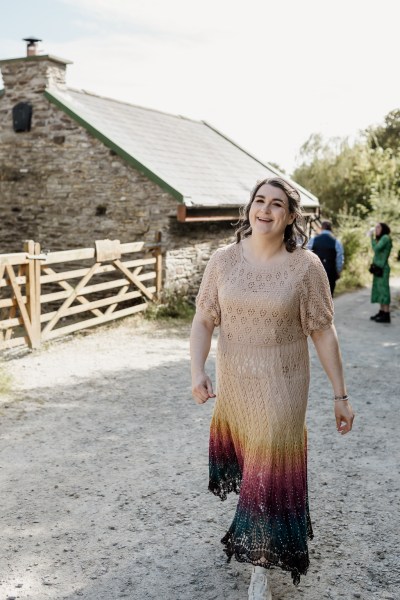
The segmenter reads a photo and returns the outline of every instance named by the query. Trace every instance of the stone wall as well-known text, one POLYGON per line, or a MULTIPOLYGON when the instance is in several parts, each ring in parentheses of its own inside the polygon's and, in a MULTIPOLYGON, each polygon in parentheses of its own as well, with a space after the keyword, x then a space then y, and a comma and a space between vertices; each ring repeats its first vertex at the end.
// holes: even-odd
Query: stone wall
MULTIPOLYGON (((43 94, 49 76, 46 61, 30 62, 2 64, 5 93, 0 99, 0 136, 1 252, 14 251, 28 238, 41 241, 43 246, 52 250, 86 246, 98 238, 119 237, 123 242, 138 239, 153 240, 157 230, 167 233, 169 222, 168 217, 176 214, 176 200, 140 173, 128 165, 118 156, 45 98, 43 94), (30 101, 33 107, 32 127, 30 132, 14 133, 12 126, 12 107, 19 101, 30 101), (35 77, 29 75, 33 65, 38 67, 35 77)), ((51 65, 54 80, 56 65, 51 65)))
POLYGON ((169 287, 176 287, 193 297, 197 292, 205 266, 213 252, 218 248, 234 241, 234 229, 230 223, 179 223, 171 218, 170 231, 171 242, 166 255, 166 282, 169 287))
POLYGON ((0 64, 6 92, 0 97, 0 253, 21 251, 24 239, 33 239, 41 243, 43 249, 55 250, 92 246, 95 239, 117 238, 124 242, 139 240, 154 241, 156 232, 161 231, 166 245, 165 282, 167 286, 181 289, 193 295, 197 288, 204 266, 213 250, 232 238, 232 227, 227 224, 192 224, 178 223, 176 219, 176 200, 114 153, 44 97, 43 92, 49 84, 63 86, 65 82, 65 64, 38 56, 38 60, 12 61, 0 64), (33 109, 31 132, 14 133, 12 125, 12 107, 20 101, 31 102, 33 109))

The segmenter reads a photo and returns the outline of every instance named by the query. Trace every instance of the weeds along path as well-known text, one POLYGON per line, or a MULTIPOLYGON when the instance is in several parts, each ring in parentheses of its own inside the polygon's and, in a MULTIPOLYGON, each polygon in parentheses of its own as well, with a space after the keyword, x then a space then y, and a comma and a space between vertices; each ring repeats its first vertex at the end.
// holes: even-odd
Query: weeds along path
MULTIPOLYGON (((170 326, 126 321, 115 326, 59 342, 37 352, 7 361, 4 368, 13 376, 12 390, 3 400, 1 411, 1 493, 0 599, 109 600, 128 599, 202 600, 247 598, 249 566, 232 562, 228 566, 219 541, 231 522, 237 497, 222 502, 207 492, 207 450, 212 401, 201 407, 191 401, 188 350, 188 325, 170 326)), ((357 415, 354 433, 342 438, 335 431, 330 388, 312 350, 312 382, 308 415, 310 503, 316 538, 310 544, 311 568, 297 590, 292 586, 289 574, 272 572, 274 599, 395 599, 400 585, 397 537, 399 526, 399 419, 398 402, 399 378, 400 310, 395 313, 391 327, 371 322, 368 290, 340 297, 336 302, 336 324, 340 335, 350 395, 357 415)), ((214 374, 215 340, 208 370, 214 374)))

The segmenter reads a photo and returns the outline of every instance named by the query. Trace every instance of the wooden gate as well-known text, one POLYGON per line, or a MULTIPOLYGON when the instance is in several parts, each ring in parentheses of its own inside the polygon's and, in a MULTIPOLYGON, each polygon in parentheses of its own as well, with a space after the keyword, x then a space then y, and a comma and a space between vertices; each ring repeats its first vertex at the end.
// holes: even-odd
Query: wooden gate
POLYGON ((101 324, 145 310, 149 303, 157 300, 161 290, 162 266, 161 239, 160 233, 155 244, 140 242, 120 244, 118 240, 101 240, 96 242, 94 248, 84 248, 55 252, 42 253, 39 244, 32 241, 26 242, 22 253, 0 255, 0 350, 24 344, 36 349, 43 342, 89 327, 101 324))

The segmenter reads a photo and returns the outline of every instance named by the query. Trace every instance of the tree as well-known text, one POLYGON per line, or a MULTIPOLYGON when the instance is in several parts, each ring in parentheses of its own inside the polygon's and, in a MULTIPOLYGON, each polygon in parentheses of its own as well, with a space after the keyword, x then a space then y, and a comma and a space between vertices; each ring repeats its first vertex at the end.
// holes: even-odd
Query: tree
POLYGON ((302 164, 294 171, 293 178, 317 196, 326 215, 331 217, 335 221, 339 211, 345 206, 355 211, 359 205, 371 208, 369 201, 371 180, 371 149, 365 144, 358 142, 351 146, 347 139, 334 138, 325 142, 320 134, 313 134, 301 148, 300 153, 302 164))
POLYGON ((390 149, 394 154, 400 152, 400 109, 395 109, 387 114, 384 120, 384 125, 367 128, 366 135, 368 143, 372 149, 381 148, 385 150, 390 149))
POLYGON ((392 267, 396 266, 395 257, 399 255, 400 223, 398 216, 400 212, 400 109, 391 111, 384 119, 384 124, 377 127, 370 127, 360 134, 357 140, 351 145, 347 139, 336 138, 325 141, 320 134, 313 134, 303 145, 300 151, 300 165, 293 174, 293 178, 312 192, 319 198, 323 215, 331 218, 344 245, 346 258, 344 271, 338 285, 339 290, 349 289, 365 284, 370 258, 370 250, 366 236, 366 229, 378 222, 387 222, 391 228, 394 247, 392 258, 392 267))

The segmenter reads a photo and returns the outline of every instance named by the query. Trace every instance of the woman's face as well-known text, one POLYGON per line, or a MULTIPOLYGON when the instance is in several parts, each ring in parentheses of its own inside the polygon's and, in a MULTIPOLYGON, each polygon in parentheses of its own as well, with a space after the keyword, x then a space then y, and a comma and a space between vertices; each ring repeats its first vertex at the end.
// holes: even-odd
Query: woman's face
POLYGON ((289 213, 289 201, 284 191, 279 188, 266 183, 259 188, 250 208, 249 215, 249 219, 253 234, 259 235, 278 236, 283 236, 286 226, 294 221, 295 215, 289 213))
POLYGON ((375 235, 379 237, 380 236, 382 232, 382 228, 379 222, 377 225, 376 223, 375 230, 375 235))

